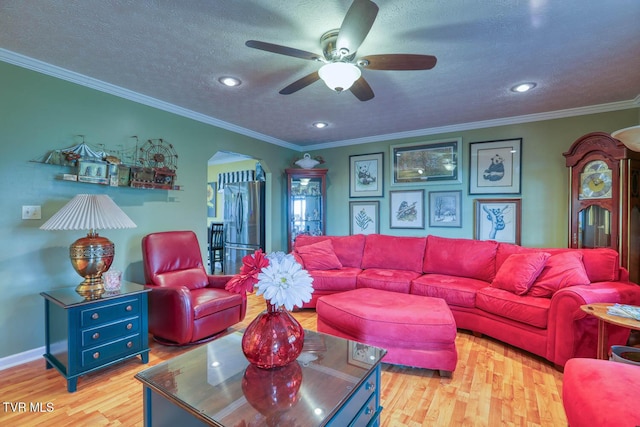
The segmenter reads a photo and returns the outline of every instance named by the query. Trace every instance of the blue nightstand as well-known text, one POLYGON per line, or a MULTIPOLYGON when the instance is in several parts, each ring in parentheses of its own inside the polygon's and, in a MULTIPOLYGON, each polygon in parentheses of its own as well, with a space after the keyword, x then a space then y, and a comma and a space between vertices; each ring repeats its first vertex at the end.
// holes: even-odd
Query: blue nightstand
POLYGON ((72 288, 56 289, 39 294, 45 298, 45 322, 46 351, 44 355, 47 369, 56 368, 67 380, 67 388, 70 393, 76 391, 78 376, 112 365, 128 358, 140 355, 143 363, 148 363, 149 356, 148 335, 147 290, 141 285, 123 281, 120 291, 105 293, 99 299, 87 300, 72 288))

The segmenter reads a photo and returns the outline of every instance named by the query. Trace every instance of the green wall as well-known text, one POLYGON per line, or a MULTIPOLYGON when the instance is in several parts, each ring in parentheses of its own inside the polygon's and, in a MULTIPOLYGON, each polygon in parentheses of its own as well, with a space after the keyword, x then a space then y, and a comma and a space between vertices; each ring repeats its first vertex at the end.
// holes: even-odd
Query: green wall
POLYGON ((567 245, 568 225, 568 172, 563 154, 574 141, 586 133, 597 131, 609 132, 639 124, 640 110, 635 108, 615 112, 603 113, 567 118, 434 135, 424 137, 400 139, 374 143, 313 151, 311 154, 323 156, 328 168, 327 233, 334 235, 345 235, 349 233, 349 201, 380 200, 380 233, 400 235, 424 235, 429 234, 451 237, 474 238, 474 199, 488 199, 517 197, 522 199, 522 245, 537 247, 562 247, 567 245), (438 185, 391 186, 390 145, 406 143, 432 141, 460 136, 463 142, 462 153, 462 184, 438 185), (523 138, 521 195, 468 195, 469 181, 469 142, 523 138), (384 152, 384 198, 349 198, 349 155, 384 152), (389 228, 389 191, 404 189, 425 189, 425 230, 389 228), (462 190, 462 228, 428 228, 428 191, 462 190))
MULTIPOLYGON (((123 271, 126 280, 143 281, 139 240, 149 232, 190 228, 197 232, 204 255, 206 240, 206 201, 207 161, 217 150, 232 151, 259 159, 267 174, 268 209, 271 220, 267 235, 268 250, 286 249, 283 171, 299 153, 193 120, 0 62, 0 167, 2 208, 0 212, 0 313, 0 359, 44 346, 43 300, 39 293, 50 289, 76 285, 80 280, 68 262, 68 245, 84 233, 42 231, 39 226, 77 193, 108 193, 138 225, 137 229, 104 231, 117 247, 114 267, 123 271), (72 146, 81 133, 89 143, 115 147, 131 143, 130 135, 138 135, 142 141, 151 138, 162 138, 174 145, 179 156, 177 183, 183 186, 183 191, 162 191, 113 188, 55 180, 64 168, 31 162, 53 149, 72 146), (42 205, 42 220, 21 220, 21 205, 42 205)), ((567 230, 567 172, 562 154, 579 136, 592 131, 609 132, 640 123, 640 108, 621 111, 518 125, 505 126, 312 151, 312 155, 322 155, 328 170, 328 212, 327 233, 337 235, 348 235, 348 202, 367 199, 348 199, 349 155, 385 152, 385 196, 381 200, 381 232, 402 235, 434 234, 455 237, 473 237, 473 197, 468 195, 468 143, 473 142, 523 137, 522 222, 522 244, 530 246, 565 246, 567 230), (417 141, 431 141, 450 136, 463 138, 463 182, 459 184, 402 188, 425 188, 426 192, 436 190, 463 190, 463 227, 459 229, 390 230, 388 208, 389 186, 389 145, 417 141)))
POLYGON ((44 346, 44 304, 40 292, 59 287, 74 286, 81 281, 69 263, 68 246, 84 232, 40 231, 40 226, 77 193, 107 193, 132 218, 138 228, 127 230, 105 230, 101 234, 111 239, 117 247, 113 267, 122 270, 126 280, 143 281, 140 241, 145 234, 156 231, 190 229, 197 233, 203 254, 205 253, 207 217, 206 204, 207 160, 219 150, 232 151, 262 159, 267 175, 271 200, 269 213, 275 221, 268 234, 269 244, 274 250, 286 248, 283 213, 283 172, 297 152, 199 122, 8 64, 0 62, 0 163, 2 207, 0 217, 0 358, 38 348, 44 346), (55 180, 56 176, 68 169, 62 167, 32 162, 53 149, 69 147, 77 142, 75 135, 84 135, 89 144, 103 144, 107 147, 131 146, 131 135, 138 135, 141 141, 151 138, 162 138, 173 144, 178 155, 177 183, 183 187, 182 191, 144 190, 128 188, 117 188, 55 180), (21 205, 42 205, 42 220, 21 220, 21 205))

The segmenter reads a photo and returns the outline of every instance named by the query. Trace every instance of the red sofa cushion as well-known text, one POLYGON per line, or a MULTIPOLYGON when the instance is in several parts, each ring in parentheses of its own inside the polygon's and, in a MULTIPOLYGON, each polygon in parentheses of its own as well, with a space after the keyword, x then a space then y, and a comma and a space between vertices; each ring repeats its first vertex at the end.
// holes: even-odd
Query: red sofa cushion
POLYGON ((314 290, 339 291, 344 291, 356 289, 356 279, 362 270, 358 268, 344 267, 342 269, 332 270, 311 270, 309 273, 313 279, 312 285, 314 290))
POLYGON ((342 268, 342 264, 336 255, 331 240, 327 239, 312 244, 299 246, 295 248, 295 252, 302 259, 304 268, 308 270, 325 270, 338 269, 342 268))
POLYGON ((534 252, 528 253, 510 255, 497 272, 491 286, 512 292, 518 295, 522 295, 528 292, 544 268, 546 262, 550 255, 545 252, 534 252))
POLYGON ((413 280, 411 283, 410 293, 412 294, 432 297, 444 299, 450 306, 455 306, 475 308, 476 296, 477 291, 488 286, 487 282, 475 279, 469 278, 437 274, 425 274, 413 280))
POLYGON ((477 291, 476 298, 476 307, 490 313, 539 328, 546 329, 548 324, 548 312, 551 304, 551 300, 546 298, 538 298, 527 296, 518 296, 508 291, 492 287, 486 287, 477 291))
POLYGON ((539 249, 522 247, 514 244, 504 243, 500 243, 498 249, 496 257, 496 267, 499 269, 501 265, 509 255, 516 253, 526 253, 534 251, 542 251, 550 253, 552 255, 564 252, 580 252, 582 255, 582 261, 588 277, 591 283, 603 281, 616 281, 620 279, 619 258, 618 254, 615 250, 608 248, 584 249, 558 248, 549 248, 539 249))
POLYGON ((577 251, 567 251, 558 253, 551 256, 546 262, 545 266, 540 274, 531 287, 527 295, 537 297, 544 297, 551 298, 556 291, 564 287, 590 284, 590 280, 586 273, 582 260, 583 256, 581 252, 577 251))
POLYGON ((295 240, 294 248, 319 242, 325 240, 330 240, 332 244, 335 254, 340 261, 343 267, 348 267, 361 268, 362 259, 365 241, 365 235, 335 236, 318 236, 298 235, 295 240))
POLYGON ((371 288, 402 293, 409 293, 411 281, 421 275, 421 273, 407 270, 379 269, 374 268, 364 270, 358 275, 356 283, 356 288, 371 288))
POLYGON ((423 269, 424 273, 434 273, 454 276, 467 277, 485 281, 490 283, 495 278, 496 267, 495 260, 498 244, 494 241, 483 241, 479 240, 446 238, 430 235, 427 238, 426 250, 424 258, 423 269))
POLYGON ((425 237, 412 237, 394 236, 378 234, 371 234, 366 236, 361 268, 365 269, 374 268, 402 270, 407 270, 417 272, 422 272, 422 265, 426 241, 425 237))

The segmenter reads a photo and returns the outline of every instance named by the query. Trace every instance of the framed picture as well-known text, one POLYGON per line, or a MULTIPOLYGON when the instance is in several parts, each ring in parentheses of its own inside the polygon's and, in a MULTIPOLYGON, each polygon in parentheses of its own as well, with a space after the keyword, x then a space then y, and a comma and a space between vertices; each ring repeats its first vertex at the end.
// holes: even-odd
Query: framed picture
POLYGON ((109 166, 105 161, 86 159, 77 159, 78 168, 77 173, 78 177, 78 181, 83 182, 102 184, 109 184, 108 171, 109 166))
POLYGON ((424 190, 409 190, 405 191, 390 191, 390 228, 401 228, 424 229, 425 225, 424 216, 424 190))
POLYGON ((379 355, 379 350, 372 346, 363 343, 352 341, 348 341, 348 358, 347 362, 352 365, 358 366, 369 370, 379 355))
POLYGON ((521 170, 522 148, 522 138, 513 139, 470 143, 469 194, 521 194, 521 170))
POLYGON ((475 209, 475 223, 474 238, 480 240, 492 240, 520 245, 521 235, 521 199, 474 199, 475 209))
POLYGON ((383 173, 383 152, 370 154, 358 155, 349 156, 349 177, 350 181, 349 194, 350 198, 363 197, 383 197, 383 184, 384 180, 383 173))
POLYGON ((380 232, 379 217, 379 201, 358 201, 349 203, 350 209, 350 227, 349 231, 351 235, 356 234, 372 234, 380 232))
POLYGON ((216 182, 209 182, 207 185, 207 217, 216 217, 216 182))
POLYGON ((423 183, 432 184, 461 183, 461 154, 462 138, 452 138, 446 140, 396 145, 390 147, 390 161, 392 173, 392 185, 423 183))
POLYGON ((429 227, 453 227, 462 228, 462 211, 461 207, 462 193, 461 189, 456 191, 433 191, 429 192, 429 227))

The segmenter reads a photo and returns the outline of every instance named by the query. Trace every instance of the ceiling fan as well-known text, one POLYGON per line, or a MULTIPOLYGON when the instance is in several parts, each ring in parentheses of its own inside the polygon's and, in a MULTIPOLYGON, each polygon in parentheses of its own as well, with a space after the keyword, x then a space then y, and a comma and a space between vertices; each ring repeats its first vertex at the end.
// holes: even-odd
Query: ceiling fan
POLYGON ((412 54, 385 54, 371 55, 355 59, 357 50, 368 34, 376 18, 378 11, 378 6, 370 0, 354 0, 346 14, 340 28, 328 31, 321 36, 320 42, 323 52, 322 56, 314 53, 289 47, 256 40, 249 40, 244 44, 249 47, 274 53, 325 63, 320 69, 303 77, 282 89, 279 93, 285 95, 294 93, 321 79, 326 83, 328 87, 337 92, 349 90, 361 101, 368 101, 374 97, 373 91, 362 75, 361 69, 380 70, 425 70, 432 69, 436 64, 437 60, 435 56, 412 54))

